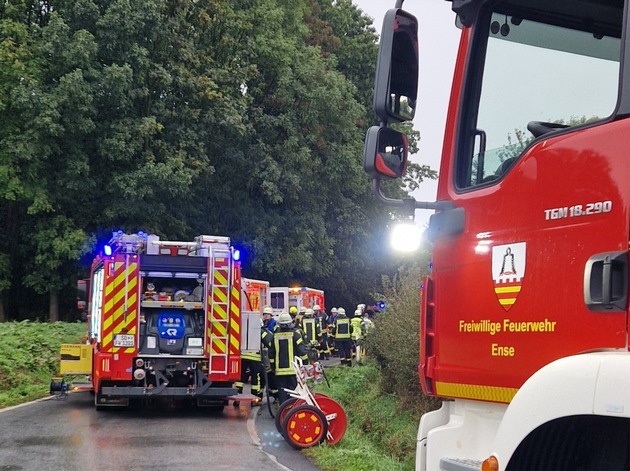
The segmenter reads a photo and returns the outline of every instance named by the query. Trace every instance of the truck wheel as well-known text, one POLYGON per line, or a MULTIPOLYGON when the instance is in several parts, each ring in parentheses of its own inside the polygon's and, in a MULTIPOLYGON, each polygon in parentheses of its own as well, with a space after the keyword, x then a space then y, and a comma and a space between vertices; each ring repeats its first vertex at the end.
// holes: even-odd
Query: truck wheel
POLYGON ((322 411, 313 406, 303 404, 290 409, 284 420, 283 427, 285 440, 295 449, 301 449, 311 447, 324 441, 327 435, 328 429, 328 425, 325 417, 322 411))
POLYGON ((95 411, 103 411, 107 409, 108 408, 100 404, 100 400, 102 396, 100 393, 95 393, 94 396, 95 411))

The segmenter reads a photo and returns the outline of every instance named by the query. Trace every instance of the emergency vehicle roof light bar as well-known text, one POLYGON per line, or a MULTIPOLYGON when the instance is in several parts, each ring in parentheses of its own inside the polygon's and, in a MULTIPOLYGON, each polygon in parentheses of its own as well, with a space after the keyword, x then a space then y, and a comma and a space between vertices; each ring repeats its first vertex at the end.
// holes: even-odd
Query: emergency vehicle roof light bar
POLYGON ((141 231, 136 234, 126 234, 121 230, 112 233, 112 237, 110 240, 108 245, 116 252, 132 254, 136 254, 142 252, 146 244, 147 238, 147 234, 141 231))
POLYGON ((230 245, 230 238, 225 236, 200 235, 200 236, 195 237, 195 242, 199 244, 206 244, 217 243, 230 245))

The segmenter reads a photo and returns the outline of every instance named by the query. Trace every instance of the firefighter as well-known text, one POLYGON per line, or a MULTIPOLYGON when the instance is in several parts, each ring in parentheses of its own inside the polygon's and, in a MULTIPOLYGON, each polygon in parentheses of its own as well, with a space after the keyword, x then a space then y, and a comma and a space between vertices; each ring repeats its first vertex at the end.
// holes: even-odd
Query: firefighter
POLYGON ((309 362, 315 362, 318 358, 318 354, 317 350, 321 341, 321 330, 319 322, 314 316, 314 310, 308 307, 305 312, 304 317, 302 320, 301 329, 303 333, 304 342, 308 349, 309 362))
POLYGON ((313 306, 314 316, 318 323, 320 328, 321 336, 319 344, 319 360, 329 359, 330 350, 328 344, 328 324, 327 319, 325 313, 321 311, 321 307, 317 304, 313 306))
MULTIPOLYGON (((261 399, 263 396, 263 367, 261 353, 260 351, 256 352, 241 352, 241 376, 240 381, 236 381, 234 384, 240 395, 243 391, 244 386, 247 382, 251 382, 251 393, 261 399)), ((232 406, 237 407, 240 405, 238 401, 234 401, 232 406)))
POLYGON ((273 317, 273 310, 271 306, 265 306, 263 309, 263 327, 267 329, 272 333, 275 329, 276 325, 276 321, 273 317))
POLYGON ((295 323, 296 327, 302 326, 301 325, 302 319, 304 318, 306 311, 307 308, 303 306, 300 306, 297 314, 295 319, 296 325, 295 323))
POLYGON ((293 367, 293 361, 295 356, 300 357, 304 362, 308 361, 306 348, 301 337, 294 327, 293 320, 289 313, 282 313, 278 319, 278 323, 279 327, 273 335, 273 341, 269 353, 270 359, 278 390, 280 405, 290 397, 284 388, 294 390, 297 386, 297 380, 296 373, 293 367))
MULTIPOLYGON (((266 382, 261 389, 261 392, 265 386, 269 389, 270 395, 277 400, 278 398, 278 388, 276 384, 275 378, 269 353, 273 344, 273 332, 277 327, 275 319, 271 318, 273 324, 269 321, 263 321, 263 326, 261 330, 261 345, 266 354, 263 360, 263 368, 265 369, 267 384, 266 382)), ((267 313, 263 312, 266 317, 271 317, 267 314, 273 309, 267 305, 263 310, 264 311, 268 309, 267 313)), ((265 375, 263 375, 264 380, 265 375)))
POLYGON ((289 309, 289 313, 294 324, 295 327, 295 318, 297 317, 298 311, 297 307, 295 306, 291 306, 289 309))
POLYGON ((334 335, 332 331, 335 321, 337 317, 338 311, 336 307, 333 307, 330 312, 331 312, 327 320, 328 332, 328 342, 329 354, 334 356, 338 356, 338 351, 336 347, 334 335))
POLYGON ((341 365, 352 366, 352 348, 351 327, 350 320, 346 316, 344 308, 340 307, 337 312, 337 318, 334 322, 332 329, 336 347, 339 353, 341 360, 341 365))
POLYGON ((354 313, 354 316, 350 319, 351 325, 351 335, 353 342, 354 357, 355 357, 357 362, 359 362, 361 358, 361 332, 362 316, 361 310, 357 309, 354 313))

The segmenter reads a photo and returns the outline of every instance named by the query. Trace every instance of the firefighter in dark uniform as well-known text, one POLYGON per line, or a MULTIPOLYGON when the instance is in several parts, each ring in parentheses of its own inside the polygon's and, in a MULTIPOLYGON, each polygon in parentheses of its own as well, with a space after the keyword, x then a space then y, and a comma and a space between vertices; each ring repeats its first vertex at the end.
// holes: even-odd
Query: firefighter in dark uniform
POLYGON ((330 352, 328 341, 328 328, 327 317, 325 313, 321 311, 321 307, 318 305, 314 305, 313 308, 314 313, 314 317, 318 324, 320 329, 321 335, 319 343, 319 360, 328 359, 330 352))
POLYGON ((321 328, 319 323, 319 319, 314 318, 314 310, 310 308, 307 308, 301 323, 301 329, 303 333, 303 338, 308 350, 309 362, 314 362, 318 360, 318 347, 320 346, 321 338, 321 328))
POLYGON ((345 309, 340 307, 337 311, 337 317, 333 324, 332 331, 335 341, 335 346, 339 353, 341 361, 341 365, 352 366, 352 347, 353 345, 351 337, 351 328, 350 319, 346 318, 345 309))
POLYGON ((329 354, 333 356, 338 356, 338 351, 336 345, 334 334, 332 329, 336 320, 338 316, 338 311, 336 307, 333 307, 330 312, 330 314, 327 319, 328 331, 328 338, 329 354))
POLYGON ((271 307, 266 306, 263 311, 265 319, 261 330, 261 347, 266 350, 267 355, 263 367, 266 371, 266 375, 267 383, 263 387, 267 386, 271 395, 276 399, 278 399, 278 390, 275 379, 275 376, 271 366, 270 356, 269 352, 273 344, 273 333, 277 326, 275 319, 271 319, 274 323, 270 322, 270 317, 264 314, 270 314, 272 309, 271 307))
POLYGON ((301 336, 295 329, 291 316, 286 313, 282 313, 278 319, 278 324, 279 328, 273 333, 273 342, 269 351, 270 360, 276 383, 278 390, 280 405, 290 397, 285 388, 293 390, 297 387, 297 380, 296 373, 293 367, 293 361, 295 356, 299 357, 306 363, 308 360, 307 352, 301 336))
MULTIPOLYGON (((261 353, 260 351, 256 352, 241 352, 241 376, 240 381, 236 381, 234 384, 240 395, 243 391, 244 385, 249 381, 251 381, 251 393, 261 399, 263 396, 263 373, 264 375, 261 353)), ((240 402, 234 401, 233 406, 238 407, 240 402)))

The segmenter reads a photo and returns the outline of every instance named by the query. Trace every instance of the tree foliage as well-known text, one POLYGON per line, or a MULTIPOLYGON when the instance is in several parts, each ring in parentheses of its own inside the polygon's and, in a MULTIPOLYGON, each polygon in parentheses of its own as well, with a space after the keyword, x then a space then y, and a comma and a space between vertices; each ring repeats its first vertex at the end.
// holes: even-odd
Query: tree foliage
MULTIPOLYGON (((370 182, 361 167, 363 135, 372 122, 371 95, 377 49, 375 29, 349 0, 189 0, 132 2, 128 0, 20 0, 0 5, 0 253, 0 294, 11 318, 26 318, 39 310, 48 297, 60 293, 64 302, 72 304, 74 279, 85 274, 87 258, 113 230, 143 230, 169 240, 191 240, 197 234, 224 234, 247 250, 244 275, 269 280, 275 285, 295 283, 323 288, 334 304, 364 302, 382 275, 396 271, 380 244, 392 214, 372 199, 370 182)), ((422 179, 435 177, 430 171, 412 167, 406 183, 390 183, 390 190, 401 196, 422 179)))

